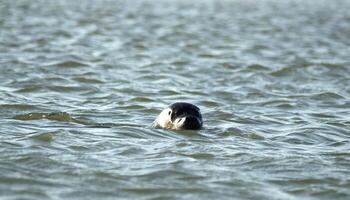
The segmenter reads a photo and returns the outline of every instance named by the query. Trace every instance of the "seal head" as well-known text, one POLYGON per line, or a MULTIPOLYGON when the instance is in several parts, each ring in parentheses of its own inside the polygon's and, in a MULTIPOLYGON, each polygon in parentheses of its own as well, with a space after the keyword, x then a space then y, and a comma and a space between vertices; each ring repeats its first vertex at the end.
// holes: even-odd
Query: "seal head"
POLYGON ((158 128, 162 128, 180 130, 186 129, 187 130, 196 130, 201 129, 201 128, 203 124, 202 117, 200 111, 200 109, 196 106, 192 104, 183 102, 177 102, 164 109, 159 115, 153 124, 153 127, 158 128))

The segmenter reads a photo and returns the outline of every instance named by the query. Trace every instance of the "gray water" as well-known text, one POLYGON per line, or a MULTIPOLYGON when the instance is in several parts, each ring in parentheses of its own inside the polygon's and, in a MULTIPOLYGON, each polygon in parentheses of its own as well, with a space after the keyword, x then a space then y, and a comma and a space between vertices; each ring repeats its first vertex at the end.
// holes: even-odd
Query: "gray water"
POLYGON ((86 1, 64 0, 58 1, 0 1, 0 199, 83 199, 245 199, 249 200, 350 199, 350 189, 350 1, 302 0, 277 1, 272 0, 192 1, 179 0, 149 1, 86 1), (151 128, 151 124, 163 107, 178 101, 194 103, 201 109, 205 127, 199 131, 176 131, 151 128))

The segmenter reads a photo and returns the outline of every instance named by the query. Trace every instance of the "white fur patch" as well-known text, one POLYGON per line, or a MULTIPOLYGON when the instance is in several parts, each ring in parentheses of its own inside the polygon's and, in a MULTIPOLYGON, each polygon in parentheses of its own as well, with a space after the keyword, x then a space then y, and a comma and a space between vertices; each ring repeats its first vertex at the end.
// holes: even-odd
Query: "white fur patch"
POLYGON ((155 121, 154 121, 152 126, 155 128, 159 128, 172 129, 178 130, 182 129, 183 123, 185 122, 186 118, 187 117, 177 118, 173 123, 171 120, 171 115, 172 111, 170 108, 166 108, 159 114, 155 121))
POLYGON ((160 113, 156 119, 153 124, 153 127, 158 128, 163 128, 172 129, 173 127, 173 123, 171 121, 171 114, 172 110, 170 108, 166 108, 160 113))

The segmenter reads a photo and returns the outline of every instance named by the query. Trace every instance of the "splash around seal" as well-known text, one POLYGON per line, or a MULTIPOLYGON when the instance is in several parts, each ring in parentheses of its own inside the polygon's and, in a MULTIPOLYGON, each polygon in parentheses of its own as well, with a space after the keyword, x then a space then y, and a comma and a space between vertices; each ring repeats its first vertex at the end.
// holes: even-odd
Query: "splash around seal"
POLYGON ((190 103, 181 102, 177 102, 173 104, 172 104, 168 107, 162 110, 162 112, 161 112, 153 123, 153 127, 157 128, 161 128, 179 130, 197 130, 201 129, 203 125, 202 116, 198 107, 190 103))

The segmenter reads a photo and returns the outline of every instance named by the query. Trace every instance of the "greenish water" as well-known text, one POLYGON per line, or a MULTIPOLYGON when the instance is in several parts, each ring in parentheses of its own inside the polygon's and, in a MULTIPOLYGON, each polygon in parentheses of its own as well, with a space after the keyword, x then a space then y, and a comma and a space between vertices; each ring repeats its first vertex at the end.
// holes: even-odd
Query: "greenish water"
POLYGON ((171 199, 263 199, 280 200, 349 199, 350 193, 350 1, 342 0, 331 1, 321 0, 254 1, 248 0, 196 1, 192 0, 138 1, 14 1, 0 1, 0 199, 171 199), (177 101, 192 102, 201 108, 204 120, 204 129, 197 131, 177 131, 153 129, 150 125, 162 108, 177 101))

